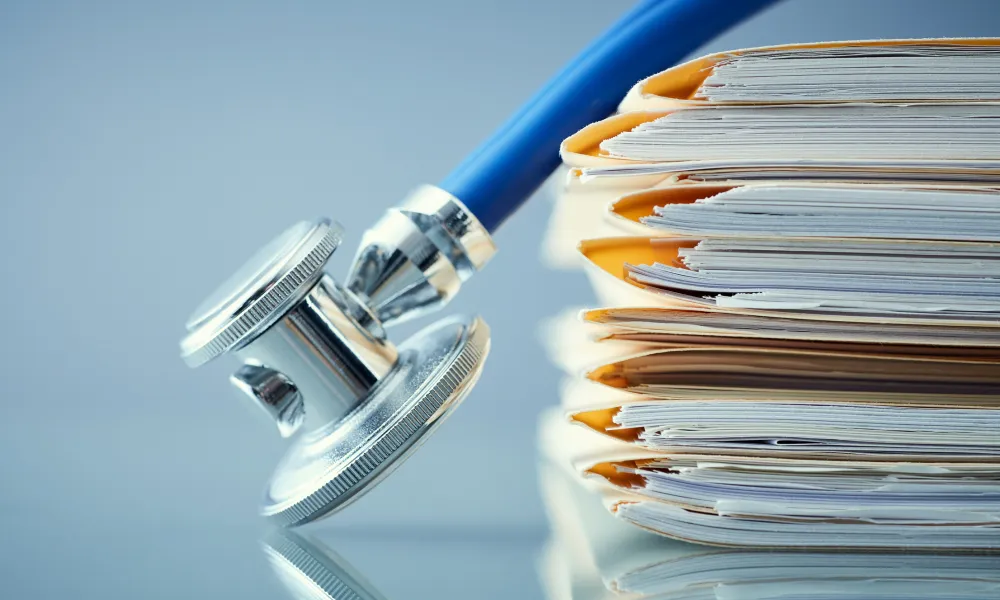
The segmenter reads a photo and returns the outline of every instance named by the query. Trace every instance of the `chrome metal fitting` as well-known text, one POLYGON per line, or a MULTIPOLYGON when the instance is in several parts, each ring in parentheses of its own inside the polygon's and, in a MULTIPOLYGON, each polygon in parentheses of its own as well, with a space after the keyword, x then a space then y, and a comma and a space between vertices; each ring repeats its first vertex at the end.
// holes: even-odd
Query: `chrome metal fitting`
POLYGON ((424 185, 413 191, 400 207, 391 209, 371 228, 365 232, 347 280, 347 287, 364 300, 382 323, 391 324, 417 317, 442 307, 457 293, 462 283, 483 267, 497 251, 491 236, 478 220, 459 200, 440 188, 424 185))

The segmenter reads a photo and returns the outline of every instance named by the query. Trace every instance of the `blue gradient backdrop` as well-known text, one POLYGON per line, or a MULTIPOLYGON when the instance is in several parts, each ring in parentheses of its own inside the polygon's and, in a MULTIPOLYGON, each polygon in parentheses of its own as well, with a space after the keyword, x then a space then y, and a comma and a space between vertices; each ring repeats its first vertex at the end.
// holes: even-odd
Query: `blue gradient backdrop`
MULTIPOLYGON (((629 6, 605 0, 474 2, 431 0, 423 2, 0 2, 0 368, 3 414, 0 439, 0 597, 65 598, 285 597, 265 567, 255 542, 263 527, 254 513, 261 489, 284 445, 227 387, 228 363, 188 371, 177 357, 176 344, 189 309, 255 247, 294 220, 327 214, 347 227, 349 248, 333 260, 332 272, 343 275, 361 231, 417 183, 437 181, 583 45, 629 6)), ((493 328, 493 353, 479 386, 455 417, 410 462, 372 494, 320 528, 390 597, 539 597, 532 562, 547 528, 534 485, 534 420, 541 407, 554 403, 558 377, 535 340, 537 321, 590 296, 582 277, 548 272, 537 263, 538 248, 549 206, 537 197, 497 235, 500 253, 486 272, 466 286, 451 310, 481 313, 493 328)), ((1000 3, 989 0, 789 0, 732 31, 698 52, 783 42, 886 37, 1000 35, 1000 3)))

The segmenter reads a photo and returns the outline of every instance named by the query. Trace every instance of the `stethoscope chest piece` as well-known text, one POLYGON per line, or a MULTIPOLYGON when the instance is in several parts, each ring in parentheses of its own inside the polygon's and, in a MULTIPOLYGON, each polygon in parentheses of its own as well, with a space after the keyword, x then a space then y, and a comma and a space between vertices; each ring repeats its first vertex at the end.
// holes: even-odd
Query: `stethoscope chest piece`
POLYGON ((194 367, 223 354, 232 354, 242 362, 230 381, 274 420, 282 437, 296 435, 266 489, 262 513, 282 526, 312 521, 346 506, 399 465, 466 396, 480 375, 489 347, 489 328, 479 317, 454 316, 428 326, 396 347, 386 336, 382 323, 398 321, 444 304, 466 278, 488 260, 494 250, 489 236, 459 202, 434 188, 424 188, 401 209, 394 209, 364 237, 347 286, 341 286, 322 270, 342 240, 339 227, 326 220, 299 223, 268 244, 206 301, 187 322, 188 334, 181 342, 182 357, 194 367))

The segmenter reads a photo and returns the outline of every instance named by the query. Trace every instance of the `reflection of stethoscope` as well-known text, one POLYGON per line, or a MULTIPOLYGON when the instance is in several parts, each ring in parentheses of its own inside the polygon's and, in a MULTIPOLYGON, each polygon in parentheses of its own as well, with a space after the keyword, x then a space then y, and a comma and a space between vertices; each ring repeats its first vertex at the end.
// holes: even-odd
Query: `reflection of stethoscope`
POLYGON ((295 225, 263 249, 193 313, 181 344, 183 358, 194 367, 230 351, 243 362, 231 379, 274 418, 284 437, 301 430, 270 482, 261 511, 281 524, 305 523, 343 507, 395 467, 468 393, 481 371, 489 346, 489 329, 479 318, 453 317, 426 328, 396 347, 387 339, 383 327, 440 308, 456 294, 461 284, 484 266, 496 251, 490 235, 530 196, 558 164, 559 142, 585 125, 609 115, 634 81, 671 65, 726 28, 753 14, 775 0, 661 0, 643 2, 597 39, 437 187, 423 186, 364 234, 345 286, 337 283, 322 270, 340 242, 340 228, 326 220, 295 225))
POLYGON ((278 578, 296 600, 384 600, 384 596, 359 572, 344 559, 327 546, 309 540, 290 531, 272 531, 261 541, 264 553, 278 578))

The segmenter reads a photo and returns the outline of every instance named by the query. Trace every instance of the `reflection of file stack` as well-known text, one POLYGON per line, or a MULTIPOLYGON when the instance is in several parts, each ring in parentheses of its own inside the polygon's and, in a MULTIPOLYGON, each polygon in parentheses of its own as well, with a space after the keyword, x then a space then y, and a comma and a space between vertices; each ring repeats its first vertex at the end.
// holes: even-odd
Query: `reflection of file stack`
MULTIPOLYGON (((603 600, 617 597, 679 599, 754 598, 807 598, 993 598, 1000 594, 1000 558, 990 555, 902 554, 898 553, 794 552, 714 550, 653 535, 615 520, 601 505, 600 490, 593 483, 577 478, 570 465, 594 453, 594 445, 583 430, 569 425, 559 411, 544 414, 541 420, 541 444, 540 483, 553 534, 541 559, 540 570, 550 600, 603 600)), ((623 442, 602 439, 608 453, 623 442)), ((615 501, 612 494, 605 501, 615 501)))
POLYGON ((563 143, 569 181, 553 215, 546 252, 555 266, 583 265, 603 306, 556 322, 545 336, 557 361, 578 378, 564 388, 564 405, 572 421, 628 443, 629 452, 597 458, 585 469, 632 499, 609 504, 618 516, 660 533, 707 543, 750 546, 1000 549, 1000 143, 1000 78, 998 40, 925 41, 907 44, 819 45, 740 52, 699 59, 638 83, 622 105, 628 111, 586 128, 563 143))

